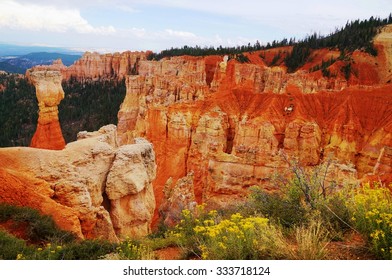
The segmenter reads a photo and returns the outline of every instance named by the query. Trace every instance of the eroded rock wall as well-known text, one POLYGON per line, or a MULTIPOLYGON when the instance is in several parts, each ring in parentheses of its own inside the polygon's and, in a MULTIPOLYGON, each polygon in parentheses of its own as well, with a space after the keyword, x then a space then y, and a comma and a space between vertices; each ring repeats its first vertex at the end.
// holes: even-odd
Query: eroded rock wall
POLYGON ((128 75, 137 73, 138 69, 138 61, 146 59, 148 52, 134 52, 126 51, 128 52, 109 54, 103 54, 87 52, 77 61, 72 65, 66 68, 62 69, 62 73, 65 80, 67 80, 73 77, 80 80, 89 79, 121 79, 128 75))
MULTIPOLYGON (((169 205, 174 198, 167 197, 168 184, 172 189, 185 189, 190 192, 190 199, 182 201, 180 205, 194 205, 189 201, 205 202, 213 207, 223 207, 240 201, 246 197, 250 186, 258 185, 270 190, 277 188, 271 181, 271 175, 287 173, 291 159, 297 159, 301 164, 310 168, 326 161, 331 161, 327 179, 339 183, 356 180, 369 174, 390 172, 389 163, 389 151, 392 146, 392 116, 390 108, 392 100, 392 88, 384 78, 387 62, 377 63, 377 59, 391 60, 387 49, 386 54, 377 58, 358 52, 353 54, 355 74, 347 81, 340 72, 333 78, 322 77, 320 73, 309 73, 305 66, 295 73, 287 73, 284 66, 268 67, 263 63, 254 62, 242 64, 234 60, 227 61, 222 57, 196 58, 180 57, 156 61, 140 61, 138 75, 127 76, 127 94, 119 112, 118 136, 121 144, 131 143, 135 137, 143 136, 153 143, 158 165, 157 178, 153 183, 158 206, 169 221, 178 216, 178 209, 171 211, 169 205)), ((391 40, 384 36, 378 42, 377 48, 387 47, 391 40)), ((320 61, 329 54, 321 51, 316 56, 320 61)))

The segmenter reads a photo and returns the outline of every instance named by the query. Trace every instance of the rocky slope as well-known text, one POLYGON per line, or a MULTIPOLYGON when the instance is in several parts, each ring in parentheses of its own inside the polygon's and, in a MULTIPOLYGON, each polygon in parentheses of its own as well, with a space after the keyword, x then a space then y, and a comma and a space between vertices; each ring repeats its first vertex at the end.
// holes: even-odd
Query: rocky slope
POLYGON ((81 238, 102 238, 115 241, 119 238, 143 236, 150 232, 150 225, 155 205, 152 183, 155 177, 156 168, 154 152, 150 143, 142 139, 136 139, 136 144, 118 147, 116 143, 116 129, 115 125, 108 125, 93 133, 81 132, 78 141, 70 143, 61 151, 27 148, 21 147, 0 149, 0 202, 32 207, 39 210, 45 214, 52 215, 59 226, 74 233, 81 238))

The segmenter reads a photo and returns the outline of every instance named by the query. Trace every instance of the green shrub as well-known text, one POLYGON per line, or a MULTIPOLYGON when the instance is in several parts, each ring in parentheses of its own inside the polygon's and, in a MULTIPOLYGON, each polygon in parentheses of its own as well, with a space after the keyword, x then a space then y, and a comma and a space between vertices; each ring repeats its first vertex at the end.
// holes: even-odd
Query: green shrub
POLYGON ((0 222, 4 222, 10 219, 12 216, 17 210, 15 209, 16 207, 12 205, 1 203, 0 204, 0 222))
POLYGON ((70 243, 63 247, 61 251, 58 254, 58 259, 71 260, 95 260, 99 259, 103 256, 111 253, 116 250, 116 244, 103 240, 84 240, 80 242, 70 243))
POLYGON ((118 244, 103 240, 85 240, 77 242, 71 233, 58 229, 50 216, 41 215, 38 211, 27 207, 20 207, 4 204, 0 204, 0 222, 4 222, 10 220, 14 222, 17 227, 22 223, 26 228, 26 233, 29 241, 39 245, 29 245, 23 240, 17 238, 4 232, 0 231, 0 259, 20 259, 43 260, 97 260, 109 254, 116 254, 119 259, 153 259, 153 252, 147 246, 131 241, 128 239, 118 244))
POLYGON ((154 255, 150 248, 142 244, 128 240, 123 241, 118 244, 103 240, 84 240, 80 242, 72 242, 63 244, 49 243, 38 245, 29 245, 23 240, 17 238, 7 233, 0 231, 0 259, 13 260, 19 259, 34 260, 90 260, 107 259, 130 260, 144 260, 153 259, 154 255))
POLYGON ((333 194, 327 198, 324 202, 319 204, 318 209, 320 213, 320 216, 323 221, 330 226, 331 231, 334 231, 332 238, 337 238, 342 235, 347 231, 353 229, 350 219, 350 213, 348 208, 346 204, 347 199, 342 192, 338 192, 333 194))
POLYGON ((177 245, 178 241, 173 235, 169 234, 169 230, 164 233, 166 235, 163 237, 150 237, 150 236, 147 238, 142 240, 141 243, 152 250, 157 250, 169 247, 172 247, 177 245))
POLYGON ((204 259, 219 259, 232 260, 236 259, 240 260, 259 259, 274 258, 281 249, 277 241, 281 234, 276 228, 270 225, 267 218, 257 217, 252 217, 244 218, 241 214, 237 213, 232 215, 230 219, 223 220, 216 224, 211 221, 205 220, 203 224, 194 228, 195 233, 200 236, 199 240, 200 244, 201 256, 204 259))
POLYGON ((301 205, 300 200, 293 195, 284 196, 283 194, 273 193, 269 193, 257 187, 253 187, 251 190, 250 200, 251 198, 250 206, 254 211, 263 215, 267 217, 271 220, 275 222, 280 224, 285 227, 292 227, 296 225, 300 224, 306 221, 306 209, 301 205))
POLYGON ((0 203, 0 221, 5 222, 3 221, 11 220, 17 224, 22 223, 27 224, 26 233, 29 240, 36 243, 39 242, 69 242, 75 239, 74 235, 72 233, 59 229, 50 216, 45 215, 41 215, 37 210, 26 207, 21 207, 0 203))
POLYGON ((217 211, 211 211, 206 213, 205 209, 205 205, 198 205, 193 213, 187 209, 183 210, 181 214, 181 218, 180 223, 176 226, 174 230, 169 232, 168 237, 177 239, 176 240, 177 245, 181 247, 184 253, 184 257, 186 258, 189 256, 200 256, 201 254, 199 246, 199 236, 195 234, 194 229, 197 226, 205 220, 213 220, 217 219, 217 211))
POLYGON ((9 260, 24 259, 26 255, 30 255, 33 250, 27 246, 25 241, 17 238, 5 232, 1 231, 0 232, 0 259, 7 260, 9 260))

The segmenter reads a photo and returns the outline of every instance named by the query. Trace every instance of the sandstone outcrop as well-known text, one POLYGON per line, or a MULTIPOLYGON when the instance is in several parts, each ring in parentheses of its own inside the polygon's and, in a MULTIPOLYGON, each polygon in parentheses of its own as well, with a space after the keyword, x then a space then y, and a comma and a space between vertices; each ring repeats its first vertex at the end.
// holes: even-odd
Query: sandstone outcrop
POLYGON ((89 79, 121 79, 128 75, 137 73, 138 69, 138 60, 145 60, 149 52, 134 52, 126 51, 128 52, 109 54, 103 54, 87 52, 77 61, 72 65, 67 68, 62 69, 63 78, 67 80, 73 77, 80 80, 89 79))
POLYGON ((151 144, 144 140, 138 139, 136 145, 126 145, 119 148, 116 144, 116 129, 115 125, 108 125, 93 133, 83 132, 79 134, 79 140, 68 144, 63 150, 58 151, 24 148, 10 148, 0 149, 0 179, 3 183, 0 190, 0 202, 29 206, 37 209, 46 214, 52 215, 57 223, 63 228, 71 231, 81 238, 100 238, 115 241, 119 238, 143 236, 150 232, 150 225, 155 205, 152 182, 155 177, 155 156, 151 144))
POLYGON ((379 55, 381 59, 379 59, 378 63, 382 64, 380 66, 384 68, 384 71, 380 71, 380 79, 382 82, 387 83, 391 81, 392 77, 392 48, 391 44, 392 40, 392 25, 388 25, 383 28, 383 29, 374 39, 374 44, 377 48, 379 51, 379 55))
POLYGON ((28 76, 36 88, 36 96, 38 101, 39 113, 37 128, 30 145, 31 147, 48 149, 59 150, 63 149, 65 146, 65 141, 62 134, 58 116, 58 105, 64 97, 64 92, 61 84, 62 78, 60 71, 53 70, 49 67, 46 69, 34 69, 28 72, 28 76))
POLYGON ((163 190, 164 194, 164 198, 162 204, 160 205, 159 212, 162 218, 164 225, 171 227, 179 223, 182 218, 182 211, 186 209, 191 211, 195 210, 197 203, 195 199, 193 183, 193 175, 191 171, 188 175, 180 179, 173 185, 173 181, 170 177, 165 185, 163 190))
POLYGON ((106 193, 111 203, 111 209, 110 213, 117 234, 121 236, 144 236, 150 232, 150 225, 155 208, 155 201, 152 183, 156 176, 156 165, 154 152, 150 143, 140 138, 135 140, 135 144, 122 146, 118 148, 112 165, 107 176, 106 187, 106 193))

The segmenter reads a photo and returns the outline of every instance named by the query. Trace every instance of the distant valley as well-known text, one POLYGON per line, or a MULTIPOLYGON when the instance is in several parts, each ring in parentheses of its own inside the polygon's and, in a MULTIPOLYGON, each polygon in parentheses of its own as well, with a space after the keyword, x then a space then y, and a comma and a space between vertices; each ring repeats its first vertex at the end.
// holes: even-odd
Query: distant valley
POLYGON ((68 66, 72 64, 81 57, 81 53, 70 50, 60 48, 40 47, 33 46, 33 47, 16 46, 12 45, 0 44, 0 71, 24 74, 26 70, 36 65, 48 65, 52 64, 54 60, 61 59, 64 65, 68 66))

